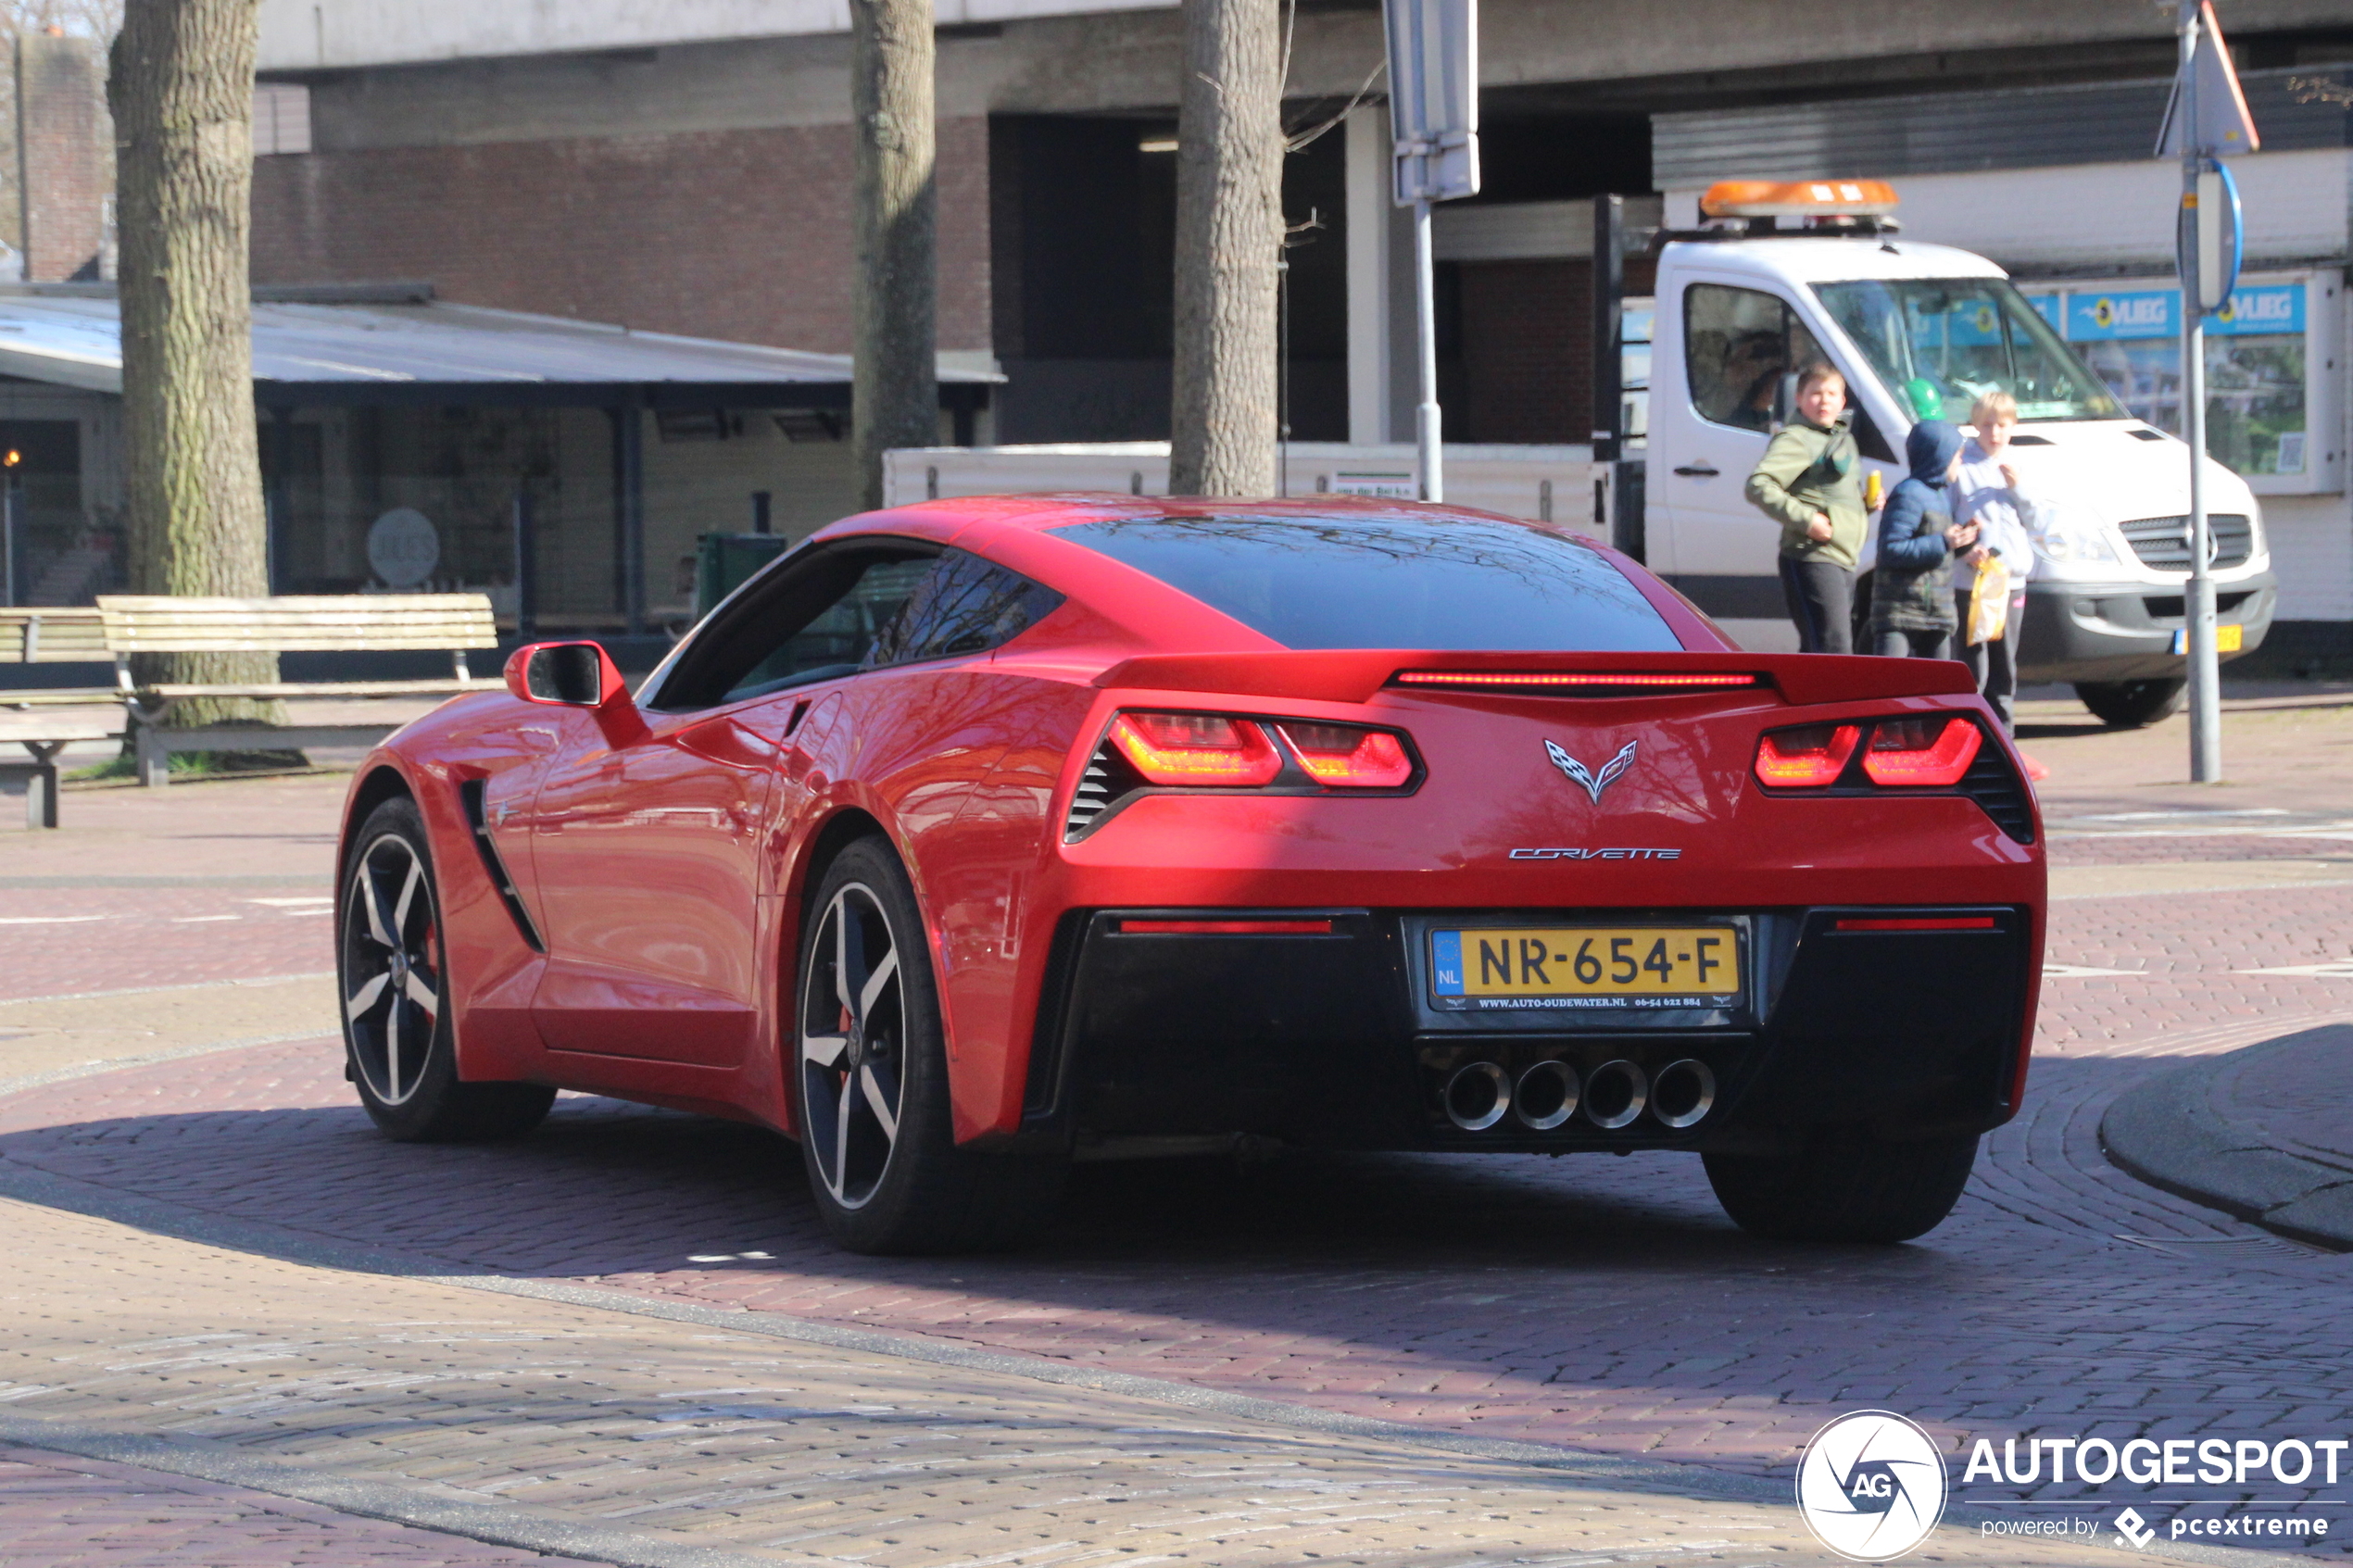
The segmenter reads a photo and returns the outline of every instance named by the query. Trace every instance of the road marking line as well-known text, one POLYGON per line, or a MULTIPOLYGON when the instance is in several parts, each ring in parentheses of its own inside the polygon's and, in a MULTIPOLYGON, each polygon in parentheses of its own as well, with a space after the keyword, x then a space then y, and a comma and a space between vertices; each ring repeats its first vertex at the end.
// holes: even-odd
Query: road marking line
POLYGON ((2133 975, 2138 977, 2147 977, 2146 972, 2074 965, 2046 961, 2043 966, 2043 973, 2045 978, 2070 978, 2133 975))
POLYGON ((96 915, 0 917, 0 925, 32 925, 82 923, 103 921, 113 917, 103 914, 96 915))

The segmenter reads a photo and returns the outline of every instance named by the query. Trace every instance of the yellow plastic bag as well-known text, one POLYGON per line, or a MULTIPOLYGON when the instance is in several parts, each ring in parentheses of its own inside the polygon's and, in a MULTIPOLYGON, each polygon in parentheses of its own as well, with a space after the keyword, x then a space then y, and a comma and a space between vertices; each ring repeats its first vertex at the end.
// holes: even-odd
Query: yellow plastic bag
POLYGON ((1966 645, 1971 646, 2004 638, 2009 598, 2009 570, 1998 555, 1990 555, 1976 567, 1966 633, 1966 645))

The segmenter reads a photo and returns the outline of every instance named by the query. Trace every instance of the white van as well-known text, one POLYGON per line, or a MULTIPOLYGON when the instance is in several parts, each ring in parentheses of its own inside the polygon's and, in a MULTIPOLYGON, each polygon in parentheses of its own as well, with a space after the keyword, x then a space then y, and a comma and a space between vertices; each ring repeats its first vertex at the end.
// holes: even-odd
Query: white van
MULTIPOLYGON (((1828 359, 1845 375, 1858 445, 1889 490, 1908 471, 1901 454, 1917 408, 1963 425, 1981 392, 2008 390, 2020 407, 2013 458, 2026 483, 2052 501, 2057 519, 2034 564, 2020 648, 2021 681, 2070 681, 2096 713, 2115 723, 2145 723, 2178 706, 2183 676, 2183 596, 2188 569, 2188 447, 2132 416, 1994 263, 1963 250, 1906 241, 1868 220, 1818 230, 1773 231, 1762 223, 1668 241, 1660 254, 1647 416, 1645 537, 1647 561, 1749 646, 1795 646, 1776 573, 1777 534, 1742 493, 1776 425, 1784 375, 1812 359, 1828 359)), ((2208 461, 2206 493, 2215 552, 2212 565, 2224 656, 2259 646, 2273 614, 2277 593, 2255 496, 2237 474, 2208 461)))

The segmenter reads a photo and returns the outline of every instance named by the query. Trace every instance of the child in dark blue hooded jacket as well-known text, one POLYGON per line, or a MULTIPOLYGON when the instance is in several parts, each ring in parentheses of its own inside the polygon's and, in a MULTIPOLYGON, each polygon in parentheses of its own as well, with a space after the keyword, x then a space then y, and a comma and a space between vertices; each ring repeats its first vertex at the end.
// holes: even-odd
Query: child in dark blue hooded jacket
POLYGON ((1880 656, 1951 658, 1950 643, 1957 625, 1949 570, 1953 555, 1973 545, 1978 531, 1974 524, 1955 524, 1948 487, 1964 439, 1957 427, 1943 420, 1922 420, 1913 426, 1906 445, 1911 472, 1892 493, 1881 513, 1869 628, 1872 651, 1880 656))

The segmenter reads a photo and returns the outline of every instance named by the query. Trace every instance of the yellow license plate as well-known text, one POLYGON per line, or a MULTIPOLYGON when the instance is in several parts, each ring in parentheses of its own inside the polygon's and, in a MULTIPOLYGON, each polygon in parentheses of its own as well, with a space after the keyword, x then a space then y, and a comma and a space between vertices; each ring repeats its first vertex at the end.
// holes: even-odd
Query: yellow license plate
POLYGON ((1657 1006, 1663 998, 1723 998, 1738 995, 1742 982, 1739 932, 1731 926, 1701 927, 1560 928, 1468 928, 1435 930, 1431 935, 1433 989, 1440 998, 1560 998, 1574 1006, 1581 999, 1657 1006))

